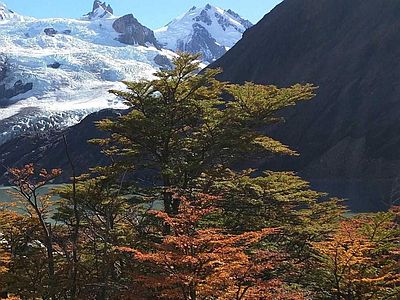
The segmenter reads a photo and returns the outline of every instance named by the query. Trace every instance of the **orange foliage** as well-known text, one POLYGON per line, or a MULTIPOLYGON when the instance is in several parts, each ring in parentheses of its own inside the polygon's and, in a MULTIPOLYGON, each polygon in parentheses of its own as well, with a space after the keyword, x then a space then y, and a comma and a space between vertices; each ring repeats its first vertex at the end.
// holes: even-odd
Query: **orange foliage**
POLYGON ((10 254, 6 251, 3 248, 0 243, 0 276, 3 273, 7 272, 8 268, 8 264, 10 261, 10 254))
MULTIPOLYGON (((225 234, 221 229, 199 229, 203 218, 216 210, 212 203, 218 199, 207 195, 202 195, 200 199, 191 201, 182 197, 179 214, 175 216, 170 216, 164 212, 156 211, 152 213, 165 222, 172 228, 172 234, 164 238, 161 244, 155 244, 151 253, 128 248, 119 248, 120 251, 131 253, 138 262, 145 266, 145 270, 141 275, 136 277, 136 283, 143 288, 143 293, 151 291, 156 299, 192 300, 197 299, 246 300, 267 299, 273 296, 273 299, 302 299, 302 294, 294 292, 289 292, 283 288, 283 283, 277 279, 267 280, 267 274, 274 271, 276 263, 281 259, 279 254, 268 251, 256 250, 253 246, 259 242, 265 237, 276 232, 276 229, 269 229, 237 235, 225 234)), ((128 294, 126 299, 139 299, 136 297, 128 294)), ((153 299, 150 295, 142 299, 153 299)))
POLYGON ((11 174, 11 183, 15 184, 18 187, 24 192, 28 193, 32 191, 32 189, 37 189, 43 186, 61 174, 61 169, 53 169, 50 171, 45 170, 47 169, 36 170, 35 166, 31 163, 32 164, 28 164, 21 168, 11 168, 7 171, 11 174))
POLYGON ((349 299, 354 296, 354 299, 384 299, 379 297, 383 293, 387 293, 394 296, 398 291, 396 287, 400 284, 399 266, 399 236, 398 225, 393 220, 393 215, 383 213, 372 216, 364 216, 347 220, 341 222, 340 226, 336 232, 329 240, 315 243, 314 247, 317 251, 320 257, 321 267, 326 270, 328 279, 332 284, 333 293, 336 295, 337 299, 349 299))
MULTIPOLYGON (((11 259, 11 255, 7 249, 7 244, 4 238, 5 234, 10 230, 15 231, 19 230, 13 227, 17 223, 14 221, 18 220, 18 215, 14 212, 7 211, 0 208, 0 275, 5 273, 8 271, 8 267, 11 259)), ((1 283, 1 277, 0 280, 1 283)))

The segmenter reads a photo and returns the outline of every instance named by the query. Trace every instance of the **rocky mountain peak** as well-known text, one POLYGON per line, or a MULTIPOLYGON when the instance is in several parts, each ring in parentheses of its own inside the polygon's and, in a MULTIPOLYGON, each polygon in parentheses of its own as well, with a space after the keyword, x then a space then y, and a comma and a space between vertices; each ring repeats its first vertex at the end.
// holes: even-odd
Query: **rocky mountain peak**
POLYGON ((112 29, 119 33, 117 40, 122 43, 130 45, 139 45, 143 46, 152 45, 156 47, 156 48, 160 48, 152 30, 144 26, 131 14, 127 14, 121 17, 114 16, 114 12, 111 6, 105 2, 98 0, 94 0, 92 11, 87 14, 84 17, 90 20, 107 19, 113 20, 112 29))
POLYGON ((203 7, 193 7, 185 14, 181 17, 177 18, 163 27, 154 32, 159 42, 165 47, 174 51, 185 51, 193 53, 201 53, 204 61, 209 63, 220 57, 240 39, 245 31, 253 25, 231 10, 226 10, 208 4, 203 7))
POLYGON ((6 6, 4 3, 0 2, 0 21, 18 20, 22 20, 23 18, 23 17, 17 14, 6 6))
POLYGON ((101 2, 100 0, 95 0, 93 4, 93 6, 92 11, 85 15, 84 17, 86 17, 91 20, 96 19, 100 19, 112 17, 114 12, 111 6, 105 2, 101 2))

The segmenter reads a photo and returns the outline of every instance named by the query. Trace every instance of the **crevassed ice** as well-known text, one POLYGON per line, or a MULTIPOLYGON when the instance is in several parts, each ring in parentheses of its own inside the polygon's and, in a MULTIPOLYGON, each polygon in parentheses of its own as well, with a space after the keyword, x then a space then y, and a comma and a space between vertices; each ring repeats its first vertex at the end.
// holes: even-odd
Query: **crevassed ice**
POLYGON ((77 123, 88 114, 106 108, 123 108, 124 104, 108 92, 109 89, 122 89, 121 80, 138 80, 144 78, 151 78, 158 67, 154 61, 156 55, 160 54, 171 58, 174 54, 167 50, 159 50, 153 47, 131 46, 125 45, 115 40, 117 34, 112 28, 113 18, 90 21, 86 20, 56 19, 11 18, 0 22, 0 55, 7 56, 10 67, 9 75, 5 81, 6 86, 10 87, 18 80, 33 83, 33 89, 27 93, 16 96, 6 103, 1 102, 0 115, 0 143, 21 132, 28 130, 41 122, 43 126, 35 126, 42 130, 56 126, 69 126, 77 123), (50 37, 44 33, 44 28, 53 28, 60 33, 50 37), (59 68, 50 67, 55 63, 61 64, 59 68), (67 30, 68 34, 61 33, 67 30))

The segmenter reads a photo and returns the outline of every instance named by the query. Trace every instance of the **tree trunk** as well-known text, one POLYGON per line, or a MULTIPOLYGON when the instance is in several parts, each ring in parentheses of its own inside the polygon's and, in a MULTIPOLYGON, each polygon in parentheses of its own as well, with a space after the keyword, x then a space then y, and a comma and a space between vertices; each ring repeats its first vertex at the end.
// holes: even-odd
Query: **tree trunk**
POLYGON ((196 300, 197 298, 196 287, 192 285, 190 288, 190 300, 196 300))
POLYGON ((76 188, 76 182, 77 184, 75 167, 73 163, 72 159, 69 153, 67 141, 65 135, 63 135, 63 140, 64 142, 66 155, 70 165, 72 173, 72 187, 73 191, 72 192, 73 208, 75 223, 73 226, 72 243, 72 273, 71 294, 70 299, 73 300, 77 299, 78 287, 77 289, 78 279, 78 265, 79 261, 78 252, 79 234, 80 224, 80 214, 79 214, 77 197, 76 188))
POLYGON ((47 226, 40 214, 39 219, 45 235, 45 243, 47 255, 48 277, 48 282, 49 286, 48 291, 49 295, 49 299, 55 300, 55 274, 54 257, 53 253, 52 236, 52 232, 51 225, 47 226))
MULTIPOLYGON (((172 197, 173 195, 171 191, 170 190, 170 178, 167 176, 163 176, 163 199, 164 209, 167 214, 171 216, 173 213, 173 207, 172 205, 173 201, 172 197)), ((163 232, 166 236, 167 235, 171 233, 171 229, 169 224, 164 223, 163 227, 163 232)))

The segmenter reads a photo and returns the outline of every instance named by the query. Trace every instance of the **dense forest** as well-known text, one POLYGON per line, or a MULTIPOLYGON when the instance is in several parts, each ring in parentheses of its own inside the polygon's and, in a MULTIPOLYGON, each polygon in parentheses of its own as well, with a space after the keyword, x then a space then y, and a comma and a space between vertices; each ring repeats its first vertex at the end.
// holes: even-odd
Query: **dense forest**
POLYGON ((0 298, 11 299, 163 299, 189 300, 334 299, 340 300, 400 299, 400 207, 393 207, 387 212, 351 215, 340 199, 331 199, 327 194, 312 190, 307 182, 293 172, 261 171, 252 167, 256 161, 283 155, 296 156, 301 155, 282 143, 265 135, 265 127, 284 121, 279 112, 302 101, 310 101, 318 91, 312 84, 298 84, 285 88, 251 83, 233 84, 216 80, 221 71, 217 69, 207 69, 199 73, 198 56, 183 53, 173 60, 174 68, 157 72, 153 80, 125 83, 126 91, 109 91, 123 99, 130 108, 118 117, 97 122, 97 127, 108 137, 87 141, 94 144, 109 158, 109 164, 95 167, 87 174, 75 174, 76 164, 67 140, 64 140, 65 152, 73 175, 69 183, 44 191, 64 171, 59 169, 45 170, 33 164, 8 169, 9 181, 14 187, 13 202, 0 202, 0 298))

